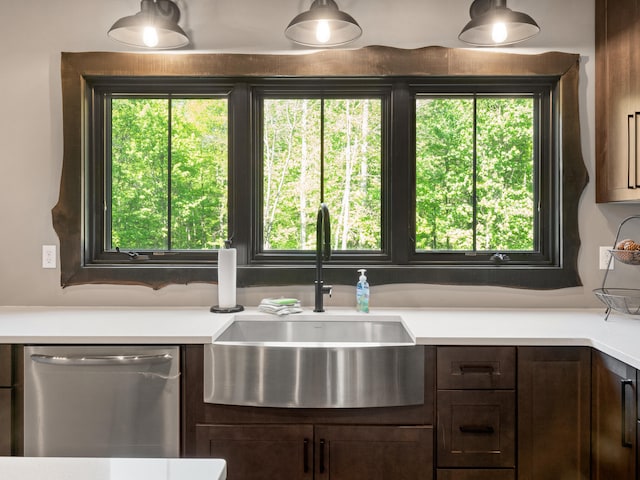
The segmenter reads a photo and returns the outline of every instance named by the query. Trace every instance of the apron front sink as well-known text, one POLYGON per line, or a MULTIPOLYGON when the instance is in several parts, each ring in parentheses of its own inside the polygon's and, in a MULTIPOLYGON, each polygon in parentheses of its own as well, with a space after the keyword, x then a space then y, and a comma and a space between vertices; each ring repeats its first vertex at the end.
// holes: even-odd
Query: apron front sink
POLYGON ((323 315, 297 315, 284 319, 243 315, 237 316, 212 344, 205 346, 204 385, 205 402, 236 405, 295 408, 349 408, 382 407, 423 404, 424 400, 424 349, 416 344, 398 316, 323 315))

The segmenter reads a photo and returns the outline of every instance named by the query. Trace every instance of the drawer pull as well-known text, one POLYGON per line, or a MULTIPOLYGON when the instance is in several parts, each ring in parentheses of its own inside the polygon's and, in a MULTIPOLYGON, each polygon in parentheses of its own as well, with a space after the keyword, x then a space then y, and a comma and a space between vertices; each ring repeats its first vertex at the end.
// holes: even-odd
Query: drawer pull
POLYGON ((319 462, 319 473, 324 475, 325 471, 325 441, 324 439, 320 439, 319 445, 320 443, 319 462))
POLYGON ((462 425, 458 427, 462 433, 483 434, 493 434, 495 431, 493 427, 488 425, 462 425))
POLYGON ((634 381, 629 379, 621 380, 621 412, 622 446, 626 448, 632 448, 634 445, 632 440, 628 440, 627 433, 630 429, 631 431, 635 425, 635 419, 630 422, 627 418, 628 417, 627 406, 627 387, 632 387, 631 393, 633 393, 633 387, 634 381))
POLYGON ((309 440, 305 437, 303 444, 303 472, 308 474, 309 470, 309 440))
POLYGON ((491 375, 495 373, 495 368, 491 365, 460 365, 459 369, 461 374, 484 374, 491 375))

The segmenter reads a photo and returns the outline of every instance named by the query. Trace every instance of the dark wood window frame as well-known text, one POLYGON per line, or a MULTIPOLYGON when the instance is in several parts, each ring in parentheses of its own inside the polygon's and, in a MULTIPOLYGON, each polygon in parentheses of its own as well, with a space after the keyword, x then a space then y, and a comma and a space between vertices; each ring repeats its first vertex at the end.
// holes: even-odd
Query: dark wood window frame
MULTIPOLYGON (((499 265, 487 261, 461 265, 422 262, 412 259, 411 248, 394 249, 393 244, 411 242, 406 215, 395 212, 411 212, 411 197, 405 189, 392 188, 388 200, 395 213, 389 217, 392 260, 367 264, 339 258, 325 265, 325 280, 337 284, 352 284, 355 268, 365 266, 376 283, 429 283, 471 285, 498 285, 522 288, 549 289, 582 285, 576 268, 580 240, 578 230, 578 203, 588 179, 581 152, 578 89, 579 55, 554 52, 537 55, 523 55, 432 47, 413 50, 404 50, 387 47, 369 47, 358 50, 336 50, 299 55, 174 54, 98 53, 62 53, 62 76, 64 153, 59 201, 53 210, 53 223, 60 240, 62 287, 91 283, 140 284, 158 288, 165 285, 216 281, 215 252, 197 263, 116 261, 96 262, 91 250, 86 193, 90 186, 84 176, 92 158, 91 123, 87 113, 94 101, 91 81, 100 78, 174 78, 207 79, 219 84, 226 79, 247 79, 234 83, 234 94, 251 97, 250 79, 303 78, 327 79, 352 78, 403 81, 408 85, 429 83, 432 79, 497 78, 517 77, 545 81, 554 78, 558 122, 551 133, 558 137, 551 152, 559 177, 548 187, 554 202, 550 210, 556 219, 557 232, 542 232, 549 235, 553 253, 546 264, 523 265, 516 262, 499 265)), ((256 216, 254 205, 247 197, 256 196, 255 145, 231 133, 230 141, 229 185, 230 219, 229 231, 234 233, 238 250, 238 285, 312 284, 314 275, 313 259, 310 255, 306 262, 278 263, 262 262, 255 255, 255 221, 245 221, 256 216), (237 192, 253 192, 241 196, 237 192)), ((393 107, 390 121, 406 125, 412 113, 410 108, 411 88, 401 88, 392 92, 393 107)), ((394 130, 389 141, 394 158, 411 158, 411 132, 400 133, 394 130)), ((251 123, 251 102, 245 102, 246 107, 234 109, 230 118, 232 132, 251 123)), ((410 161, 396 163, 390 176, 411 182, 410 161)))

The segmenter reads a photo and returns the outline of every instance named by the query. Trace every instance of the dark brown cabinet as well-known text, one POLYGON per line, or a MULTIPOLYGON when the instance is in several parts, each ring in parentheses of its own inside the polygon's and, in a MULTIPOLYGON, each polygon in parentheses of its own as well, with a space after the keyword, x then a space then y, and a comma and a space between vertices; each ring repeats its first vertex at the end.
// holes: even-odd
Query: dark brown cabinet
POLYGON ((411 480, 433 478, 433 428, 429 426, 345 426, 323 425, 315 427, 315 479, 348 480, 411 480))
POLYGON ((636 403, 636 370, 628 365, 603 353, 593 350, 592 355, 592 418, 591 422, 592 440, 592 480, 636 480, 636 426, 637 422, 636 403))
POLYGON ((424 400, 422 404, 396 407, 313 409, 253 407, 203 403, 203 347, 187 345, 184 349, 182 398, 183 410, 182 426, 183 456, 224 458, 228 464, 228 480, 294 479, 337 480, 402 480, 433 479, 435 370, 435 347, 424 347, 424 400))
POLYGON ((497 469, 438 469, 436 480, 515 480, 515 470, 497 469))
MULTIPOLYGON (((636 390, 638 372, 628 365, 588 347, 533 346, 521 347, 454 346, 425 347, 425 401, 423 405, 368 409, 288 409, 206 404, 202 401, 202 347, 188 346, 184 348, 183 395, 183 456, 222 457, 228 461, 229 480, 296 479, 366 480, 406 479, 453 480, 528 480, 550 479, 575 480, 636 480, 636 447, 640 434, 639 399, 636 390)), ((4 399, 0 394, 0 413, 4 399)))
POLYGON ((365 480, 409 480, 431 478, 433 470, 432 456, 433 444, 433 428, 426 426, 406 427, 384 426, 287 425, 198 425, 197 430, 199 457, 214 457, 227 459, 228 479, 247 480, 298 479, 365 480))
POLYGON ((573 480, 588 480, 590 476, 590 444, 591 380, 591 349, 587 347, 518 347, 518 480, 554 479, 573 480))
POLYGON ((452 390, 454 391, 439 391, 437 396, 438 408, 438 446, 437 461, 438 467, 474 467, 515 468, 515 398, 513 390, 501 391, 492 390, 484 391, 473 390, 469 391, 452 390))
POLYGON ((515 398, 516 374, 516 347, 472 347, 437 347, 437 458, 437 479, 490 478, 515 478, 516 417, 515 398), (473 469, 458 471, 454 468, 473 469), (506 470, 484 470, 502 468, 506 470))
POLYGON ((12 366, 12 349, 10 345, 0 345, 0 455, 7 456, 12 454, 13 411, 12 406, 13 385, 12 366))
POLYGON ((200 425, 196 427, 197 433, 198 457, 224 458, 227 462, 228 479, 249 480, 294 479, 313 479, 313 426, 307 425, 200 425))
POLYGON ((640 200, 640 84, 640 53, 637 47, 640 37, 640 2, 636 0, 596 0, 596 202, 607 202, 640 200))

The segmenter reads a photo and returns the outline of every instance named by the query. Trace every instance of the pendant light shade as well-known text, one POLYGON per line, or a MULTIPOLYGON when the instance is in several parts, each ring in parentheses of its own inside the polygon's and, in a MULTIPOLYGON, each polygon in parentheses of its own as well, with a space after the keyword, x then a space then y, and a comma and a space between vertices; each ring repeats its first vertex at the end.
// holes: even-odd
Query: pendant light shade
POLYGON ((179 7, 172 0, 141 0, 140 12, 133 15, 124 17, 116 21, 108 32, 110 38, 127 45, 146 48, 163 49, 179 48, 189 44, 189 38, 178 24, 180 13, 179 7))
POLYGON ((292 20, 285 30, 285 36, 296 43, 307 46, 320 47, 332 47, 346 44, 360 37, 363 31, 354 18, 340 10, 334 0, 314 0, 309 10, 298 15, 292 20))
POLYGON ((470 9, 471 20, 465 26, 457 38, 466 43, 477 46, 493 46, 514 44, 528 39, 539 33, 540 28, 531 16, 521 12, 515 12, 506 7, 506 0, 474 0, 470 9))

